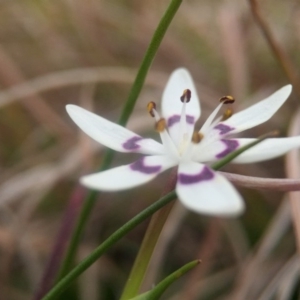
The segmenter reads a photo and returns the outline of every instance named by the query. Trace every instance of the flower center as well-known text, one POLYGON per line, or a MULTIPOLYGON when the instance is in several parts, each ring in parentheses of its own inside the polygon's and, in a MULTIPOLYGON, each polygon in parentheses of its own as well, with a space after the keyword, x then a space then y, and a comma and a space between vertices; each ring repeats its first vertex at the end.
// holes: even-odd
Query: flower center
MULTIPOLYGON (((211 114, 205 122, 200 130, 201 131, 193 131, 194 121, 193 117, 186 114, 186 105, 191 101, 192 94, 190 89, 185 89, 179 99, 182 103, 181 112, 180 117, 179 115, 175 115, 168 119, 168 123, 165 118, 161 118, 157 111, 155 102, 148 102, 147 109, 149 113, 155 120, 155 130, 160 134, 162 142, 166 150, 166 152, 175 158, 181 160, 187 160, 191 157, 193 150, 193 144, 198 144, 205 139, 204 145, 211 140, 208 134, 211 128, 221 121, 227 120, 232 114, 232 109, 227 109, 221 117, 216 118, 217 115, 221 107, 225 104, 232 104, 236 100, 231 96, 225 96, 220 99, 220 103, 211 114), (170 133, 170 126, 172 126, 172 129, 170 133), (176 132, 173 132, 175 128, 176 132)), ((216 136, 211 138, 213 139, 217 137, 216 136)))

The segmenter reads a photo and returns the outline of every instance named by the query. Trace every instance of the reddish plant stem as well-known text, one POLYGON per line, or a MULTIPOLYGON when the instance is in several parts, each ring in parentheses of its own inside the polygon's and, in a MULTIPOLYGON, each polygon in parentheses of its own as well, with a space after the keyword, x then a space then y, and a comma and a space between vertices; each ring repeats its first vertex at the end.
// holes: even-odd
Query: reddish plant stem
POLYGON ((249 0, 250 5, 252 14, 255 20, 263 34, 267 42, 282 68, 284 72, 292 84, 298 96, 300 97, 300 79, 298 74, 292 63, 282 47, 276 40, 270 28, 260 12, 259 7, 257 0, 249 0))
POLYGON ((48 262, 46 266, 45 271, 35 295, 34 300, 42 299, 44 295, 48 292, 53 284, 56 277, 59 269, 68 243, 76 221, 81 208, 84 196, 83 188, 79 186, 76 188, 71 197, 62 222, 61 227, 59 232, 48 262))

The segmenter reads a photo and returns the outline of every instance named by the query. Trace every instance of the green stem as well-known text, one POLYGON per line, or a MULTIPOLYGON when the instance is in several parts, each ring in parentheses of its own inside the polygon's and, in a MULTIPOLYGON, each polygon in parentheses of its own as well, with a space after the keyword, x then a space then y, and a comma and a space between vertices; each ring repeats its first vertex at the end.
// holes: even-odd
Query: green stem
POLYGON ((125 300, 130 299, 138 295, 140 287, 142 283, 148 267, 149 263, 158 240, 161 232, 169 214, 173 206, 173 203, 171 203, 164 207, 154 214, 151 219, 150 223, 148 227, 141 246, 138 253, 131 271, 126 283, 125 287, 120 300, 125 300))
POLYGON ((190 270, 197 266, 197 265, 202 262, 199 260, 195 260, 185 265, 174 272, 165 278, 152 289, 149 291, 131 299, 132 300, 155 300, 159 299, 169 286, 179 279, 182 276, 190 270))
MULTIPOLYGON (((143 281, 149 263, 158 240, 163 227, 173 206, 174 203, 170 203, 161 209, 152 216, 137 256, 128 278, 120 300, 124 300, 133 298, 138 294, 141 284, 143 281)), ((163 194, 164 195, 168 193, 175 188, 177 176, 177 167, 171 175, 169 182, 163 194)))
POLYGON ((161 282, 151 291, 149 296, 146 300, 151 300, 158 299, 169 286, 190 270, 197 266, 197 265, 201 263, 201 261, 199 260, 195 260, 185 265, 171 274, 167 277, 161 282))
MULTIPOLYGON (((76 252, 81 236, 82 232, 90 214, 92 210, 97 199, 97 192, 93 191, 89 191, 89 193, 87 197, 84 201, 83 207, 72 236, 70 242, 65 259, 64 260, 59 272, 58 279, 59 280, 65 276, 71 268, 73 263, 76 252)), ((101 168, 101 170, 105 170, 111 163, 113 158, 114 152, 110 150, 111 151, 106 151, 101 168)))
POLYGON ((147 75, 149 69, 156 54, 164 36, 179 7, 183 0, 172 0, 167 9, 164 15, 160 21, 156 30, 155 31, 138 72, 138 73, 132 87, 119 122, 121 125, 125 125, 128 119, 128 115, 131 115, 135 103, 140 93, 147 75))
POLYGON ((169 203, 176 198, 176 193, 174 191, 161 198, 157 201, 148 207, 137 215, 116 231, 99 246, 69 273, 56 284, 41 300, 52 300, 65 290, 75 279, 95 262, 105 251, 111 247, 124 236, 133 229, 139 224, 154 213, 164 206, 169 203))
MULTIPOLYGON (((132 112, 138 97, 140 93, 151 65, 166 32, 182 1, 183 0, 172 0, 160 22, 153 36, 139 69, 126 102, 124 106, 118 123, 125 126, 132 112)), ((91 191, 85 200, 83 208, 70 242, 65 259, 58 278, 62 278, 70 269, 74 260, 75 255, 80 239, 83 230, 90 214, 94 206, 97 196, 97 192, 91 191)), ((111 150, 107 150, 104 157, 102 166, 101 166, 100 170, 105 170, 110 164, 115 153, 111 150)))

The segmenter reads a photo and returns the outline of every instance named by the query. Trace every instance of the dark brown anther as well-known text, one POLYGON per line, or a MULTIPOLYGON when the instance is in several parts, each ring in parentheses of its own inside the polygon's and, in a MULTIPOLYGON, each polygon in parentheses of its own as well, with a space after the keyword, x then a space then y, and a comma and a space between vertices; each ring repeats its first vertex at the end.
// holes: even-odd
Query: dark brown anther
POLYGON ((188 103, 190 101, 191 97, 191 90, 189 89, 185 89, 183 92, 182 96, 180 98, 181 101, 184 102, 188 103))
POLYGON ((148 113, 153 117, 155 117, 153 110, 156 109, 156 105, 155 102, 152 101, 148 103, 147 106, 148 113))
POLYGON ((229 96, 223 96, 222 99, 221 97, 219 101, 225 104, 231 104, 235 102, 235 100, 232 96, 228 95, 229 96))

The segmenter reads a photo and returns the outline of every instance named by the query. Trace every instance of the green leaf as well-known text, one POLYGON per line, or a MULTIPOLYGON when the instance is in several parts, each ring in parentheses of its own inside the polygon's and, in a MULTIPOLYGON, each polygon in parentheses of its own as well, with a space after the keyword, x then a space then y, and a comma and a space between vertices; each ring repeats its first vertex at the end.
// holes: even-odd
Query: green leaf
POLYGON ((131 300, 155 300, 159 299, 168 287, 183 275, 190 270, 198 265, 201 261, 199 260, 195 260, 185 265, 171 274, 154 287, 153 289, 147 292, 130 299, 131 300))

